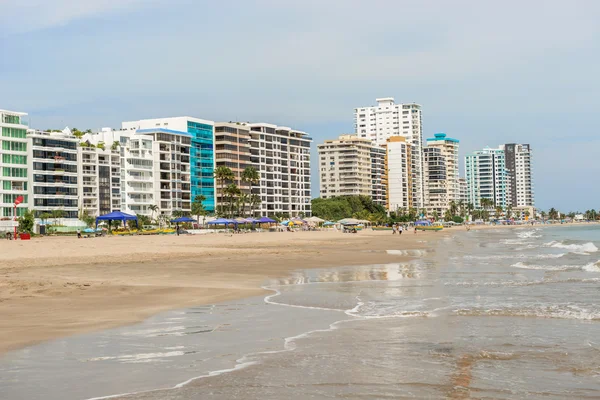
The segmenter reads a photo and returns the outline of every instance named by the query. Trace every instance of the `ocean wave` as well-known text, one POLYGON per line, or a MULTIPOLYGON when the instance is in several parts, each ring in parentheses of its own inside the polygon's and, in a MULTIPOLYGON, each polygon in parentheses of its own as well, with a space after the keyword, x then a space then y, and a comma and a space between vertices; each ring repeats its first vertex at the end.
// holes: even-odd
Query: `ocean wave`
MULTIPOLYGON (((485 282, 477 281, 451 282, 446 282, 444 286, 478 287, 480 286, 489 287, 512 287, 533 286, 549 284, 574 283, 600 283, 600 278, 568 278, 566 279, 552 279, 532 280, 514 281, 516 280, 500 281, 489 281, 485 282)), ((600 272, 600 269, 593 271, 594 272, 600 272)), ((585 270, 585 267, 581 268, 585 270)))
POLYGON ((424 256, 428 253, 426 250, 414 249, 410 249, 408 250, 386 250, 387 254, 390 255, 406 256, 411 257, 420 257, 424 256))
POLYGON ((600 272, 600 260, 599 262, 587 264, 582 266, 580 265, 559 265, 555 266, 549 265, 533 265, 522 262, 520 262, 510 265, 515 268, 534 270, 557 271, 582 270, 589 272, 600 272))
POLYGON ((533 230, 517 232, 517 236, 522 239, 533 238, 538 238, 542 236, 537 234, 539 232, 538 228, 533 230))
POLYGON ((465 259, 484 260, 497 259, 501 260, 502 259, 549 259, 560 258, 566 255, 568 253, 548 254, 522 254, 518 253, 516 254, 489 255, 483 256, 478 256, 468 255, 464 256, 465 259))
POLYGON ((600 320, 600 312, 597 310, 592 310, 575 306, 547 306, 545 307, 507 308, 497 308, 489 309, 479 308, 459 309, 453 310, 454 314, 458 316, 484 316, 521 317, 551 318, 585 320, 596 321, 600 320))
POLYGON ((569 250, 572 252, 576 252, 580 254, 584 254, 596 252, 599 250, 592 242, 588 242, 583 244, 567 243, 556 241, 552 241, 543 245, 548 247, 564 249, 569 250))

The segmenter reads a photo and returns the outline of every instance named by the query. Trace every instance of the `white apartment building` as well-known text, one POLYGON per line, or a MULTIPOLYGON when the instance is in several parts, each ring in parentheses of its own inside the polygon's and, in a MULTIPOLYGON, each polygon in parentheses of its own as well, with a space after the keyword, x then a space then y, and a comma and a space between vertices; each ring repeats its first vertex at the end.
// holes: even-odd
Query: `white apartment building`
POLYGON ((385 207, 387 203, 386 197, 387 187, 385 183, 384 185, 383 178, 386 174, 385 163, 386 151, 385 146, 381 147, 377 146, 371 146, 371 178, 372 188, 371 197, 374 203, 385 207))
POLYGON ((412 151, 412 146, 403 136, 393 136, 388 139, 386 144, 385 169, 386 173, 383 178, 383 182, 386 186, 386 207, 389 212, 396 212, 401 209, 407 211, 412 208, 418 209, 415 204, 412 188, 412 173, 411 169, 412 151))
POLYGON ((356 135, 340 135, 338 139, 328 140, 317 146, 320 166, 320 197, 325 198, 330 198, 338 196, 345 196, 358 195, 371 196, 373 192, 372 175, 372 162, 371 153, 373 147, 370 140, 361 138, 356 135))
POLYGON ((260 184, 252 188, 252 193, 261 196, 260 215, 272 217, 278 214, 294 217, 301 215, 311 216, 310 147, 312 140, 305 132, 266 123, 250 123, 250 144, 251 162, 261 174, 260 184))
POLYGON ((441 218, 450 207, 451 202, 459 203, 460 197, 459 174, 459 158, 458 154, 459 146, 459 140, 448 137, 445 133, 436 133, 433 138, 427 139, 427 145, 424 149, 424 202, 428 215, 432 215, 435 210, 441 218))
POLYGON ((532 175, 532 151, 529 144, 515 144, 513 143, 500 146, 505 152, 506 165, 509 175, 510 197, 510 202, 513 207, 532 207, 535 205, 534 190, 532 175))
POLYGON ((488 147, 485 149, 473 152, 465 157, 465 167, 467 186, 467 200, 477 209, 482 209, 481 199, 486 198, 491 200, 494 207, 501 207, 505 208, 510 202, 510 191, 508 170, 506 168, 504 149, 492 149, 488 147))
POLYGON ((184 132, 191 135, 190 159, 191 199, 194 199, 197 195, 201 195, 205 197, 203 204, 206 211, 211 212, 215 212, 216 196, 216 191, 214 175, 215 163, 215 143, 214 122, 207 120, 185 116, 178 117, 151 119, 123 122, 122 129, 131 131, 161 128, 179 132, 184 132))
POLYGON ((2 170, 0 189, 0 219, 8 221, 13 219, 14 209, 14 203, 17 197, 22 196, 24 200, 17 209, 17 216, 23 215, 27 209, 32 208, 31 202, 29 198, 28 181, 28 147, 26 113, 4 110, 0 110, 0 139, 2 143, 0 149, 0 166, 2 170))
POLYGON ((67 130, 63 132, 45 132, 30 130, 27 135, 28 139, 29 196, 31 209, 33 208, 38 218, 43 214, 49 214, 56 210, 61 210, 61 218, 75 219, 79 217, 79 201, 80 195, 78 181, 78 140, 67 130))
POLYGON ((464 177, 460 177, 462 178, 459 178, 459 202, 461 202, 466 206, 468 202, 468 198, 467 194, 468 192, 466 179, 464 177))
POLYGON ((422 115, 421 106, 415 103, 403 104, 396 104, 393 97, 376 99, 377 106, 354 108, 355 133, 360 137, 369 139, 374 145, 383 146, 391 136, 403 136, 412 147, 411 171, 412 175, 411 182, 415 207, 423 208, 423 170, 422 151, 423 147, 422 132, 422 115))

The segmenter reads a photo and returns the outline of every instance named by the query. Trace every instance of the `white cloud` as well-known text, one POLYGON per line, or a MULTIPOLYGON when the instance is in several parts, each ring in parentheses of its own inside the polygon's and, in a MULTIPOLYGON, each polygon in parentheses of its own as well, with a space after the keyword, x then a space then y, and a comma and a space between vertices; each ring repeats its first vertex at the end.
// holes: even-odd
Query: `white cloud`
POLYGON ((0 15, 0 24, 2 35, 22 33, 46 29, 57 26, 63 26, 74 20, 93 16, 97 16, 109 13, 128 11, 137 8, 150 6, 158 2, 154 0, 21 0, 17 1, 9 0, 0 0, 0 7, 3 11, 0 15))

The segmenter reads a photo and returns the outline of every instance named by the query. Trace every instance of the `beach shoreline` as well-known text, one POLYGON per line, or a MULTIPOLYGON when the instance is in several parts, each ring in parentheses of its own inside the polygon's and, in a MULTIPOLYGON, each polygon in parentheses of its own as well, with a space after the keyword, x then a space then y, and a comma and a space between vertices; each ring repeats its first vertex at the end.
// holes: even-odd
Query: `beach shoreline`
MULTIPOLYGON (((23 242, 1 241, 0 249, 3 255, 0 264, 0 354, 49 340, 132 324, 164 311, 198 305, 212 304, 266 294, 262 286, 269 279, 286 277, 295 270, 404 262, 414 257, 397 251, 388 255, 387 250, 429 249, 441 238, 467 230, 463 227, 455 227, 438 232, 405 232, 402 236, 392 235, 391 231, 363 231, 357 234, 343 234, 339 232, 258 233, 237 235, 159 236, 138 236, 83 239, 46 237, 23 242)), ((474 226, 473 229, 515 228, 515 226, 474 226)))

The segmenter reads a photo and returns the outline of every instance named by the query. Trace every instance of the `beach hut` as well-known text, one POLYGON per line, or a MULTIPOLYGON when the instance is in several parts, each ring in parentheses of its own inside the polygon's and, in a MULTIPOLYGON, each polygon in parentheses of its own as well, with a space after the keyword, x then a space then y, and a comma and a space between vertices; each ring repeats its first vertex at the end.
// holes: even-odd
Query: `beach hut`
POLYGON ((100 216, 96 218, 96 229, 100 221, 108 221, 110 228, 110 221, 122 221, 124 227, 126 225, 126 221, 133 220, 136 222, 136 228, 138 225, 138 220, 137 216, 125 213, 118 211, 114 211, 110 213, 100 216))

